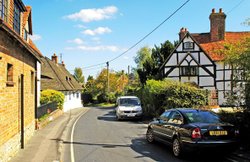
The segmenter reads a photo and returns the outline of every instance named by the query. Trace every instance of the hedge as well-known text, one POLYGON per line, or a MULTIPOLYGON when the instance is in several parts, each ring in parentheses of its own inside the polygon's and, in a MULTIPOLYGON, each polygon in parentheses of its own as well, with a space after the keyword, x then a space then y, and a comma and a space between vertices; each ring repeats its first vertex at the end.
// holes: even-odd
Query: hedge
POLYGON ((57 102, 59 110, 60 109, 64 108, 63 107, 64 99, 64 94, 61 92, 55 90, 47 89, 49 90, 44 90, 41 92, 40 103, 42 104, 46 104, 52 102, 57 102))
POLYGON ((207 101, 206 92, 205 90, 202 90, 188 84, 183 83, 171 80, 155 81, 157 80, 148 80, 145 86, 138 91, 137 92, 137 96, 141 99, 143 106, 145 116, 146 115, 153 116, 157 116, 162 113, 164 109, 177 108, 189 107, 196 108, 205 105, 207 101))

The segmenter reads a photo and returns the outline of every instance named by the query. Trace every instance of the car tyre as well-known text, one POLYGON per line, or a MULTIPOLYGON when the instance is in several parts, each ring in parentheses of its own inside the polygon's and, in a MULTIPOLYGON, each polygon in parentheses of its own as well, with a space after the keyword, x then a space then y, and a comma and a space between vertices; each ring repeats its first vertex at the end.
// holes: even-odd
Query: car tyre
POLYGON ((146 139, 149 143, 153 143, 154 141, 154 139, 153 130, 149 128, 148 129, 146 133, 146 139))
POLYGON ((182 153, 182 147, 179 139, 177 138, 176 137, 173 141, 172 148, 174 156, 179 157, 181 157, 182 153))

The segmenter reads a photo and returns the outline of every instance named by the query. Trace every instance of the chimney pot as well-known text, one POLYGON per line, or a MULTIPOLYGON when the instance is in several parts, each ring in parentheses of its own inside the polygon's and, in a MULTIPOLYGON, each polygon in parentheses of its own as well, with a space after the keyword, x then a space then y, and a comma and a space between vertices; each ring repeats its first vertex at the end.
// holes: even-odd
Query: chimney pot
POLYGON ((58 62, 58 58, 56 54, 54 53, 52 57, 52 61, 57 64, 58 62))
POLYGON ((222 13, 222 8, 220 8, 219 11, 219 13, 222 13))
POLYGON ((212 13, 215 13, 215 8, 213 8, 212 11, 212 13))

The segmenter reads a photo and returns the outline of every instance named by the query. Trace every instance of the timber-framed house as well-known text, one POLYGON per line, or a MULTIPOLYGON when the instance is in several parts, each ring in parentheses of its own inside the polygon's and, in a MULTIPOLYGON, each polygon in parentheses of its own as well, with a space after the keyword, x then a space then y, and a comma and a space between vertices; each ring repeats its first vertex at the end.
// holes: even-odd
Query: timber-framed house
POLYGON ((230 65, 225 63, 224 58, 224 54, 220 52, 224 47, 224 43, 235 43, 240 41, 250 36, 250 32, 225 32, 225 22, 226 16, 221 8, 217 14, 214 8, 209 16, 210 22, 210 33, 189 33, 186 28, 181 28, 179 35, 179 43, 171 54, 166 60, 160 69, 163 77, 172 79, 183 82, 189 82, 194 83, 201 88, 203 88, 213 92, 211 97, 213 102, 212 105, 227 105, 226 99, 228 94, 232 92, 235 87, 233 83, 233 77, 234 69, 230 65))

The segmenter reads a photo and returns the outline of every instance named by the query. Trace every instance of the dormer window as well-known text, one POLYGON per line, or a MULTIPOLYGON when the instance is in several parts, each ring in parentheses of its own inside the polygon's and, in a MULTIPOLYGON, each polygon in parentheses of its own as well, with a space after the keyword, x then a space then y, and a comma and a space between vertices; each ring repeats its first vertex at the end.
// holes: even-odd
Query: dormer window
POLYGON ((0 18, 2 18, 6 23, 7 21, 7 10, 8 6, 7 8, 8 4, 8 0, 0 0, 0 18))
POLYGON ((24 29, 24 40, 28 41, 28 33, 26 29, 24 29))
POLYGON ((183 49, 186 50, 193 50, 194 48, 194 43, 189 41, 190 42, 184 42, 183 45, 183 49))
POLYGON ((13 25, 14 31, 18 33, 20 36, 20 19, 21 11, 20 7, 16 1, 15 0, 14 7, 14 18, 13 25))

